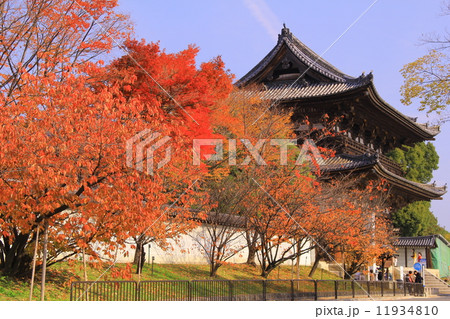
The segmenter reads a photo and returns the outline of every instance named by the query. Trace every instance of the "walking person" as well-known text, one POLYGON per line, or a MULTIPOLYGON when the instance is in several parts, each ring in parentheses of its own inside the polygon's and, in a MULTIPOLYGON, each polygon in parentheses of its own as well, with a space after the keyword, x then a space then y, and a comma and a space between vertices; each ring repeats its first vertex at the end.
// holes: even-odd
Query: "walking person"
POLYGON ((412 271, 409 271, 407 275, 405 277, 405 284, 408 289, 408 292, 411 296, 412 292, 412 286, 415 280, 414 279, 412 271))
POLYGON ((369 281, 375 281, 375 275, 373 270, 371 268, 369 276, 369 281))
POLYGON ((420 272, 415 271, 415 288, 418 295, 423 295, 423 287, 422 282, 423 284, 423 278, 420 273, 420 272))

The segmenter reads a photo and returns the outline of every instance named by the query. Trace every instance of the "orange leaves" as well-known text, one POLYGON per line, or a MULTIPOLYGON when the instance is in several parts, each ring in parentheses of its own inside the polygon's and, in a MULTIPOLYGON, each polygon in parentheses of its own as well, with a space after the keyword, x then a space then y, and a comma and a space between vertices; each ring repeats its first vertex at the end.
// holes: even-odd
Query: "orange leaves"
POLYGON ((123 269, 121 268, 116 267, 112 268, 111 273, 111 277, 114 278, 120 278, 123 280, 131 280, 132 278, 132 268, 131 264, 127 263, 123 269))
MULTIPOLYGON (((0 203, 4 204, 0 217, 0 230, 4 235, 15 232, 30 236, 36 222, 49 218, 52 243, 65 250, 75 246, 87 248, 94 242, 110 242, 112 237, 118 246, 127 238, 143 233, 154 240, 163 241, 168 237, 178 235, 195 226, 195 222, 179 223, 180 219, 167 213, 165 206, 174 203, 191 207, 188 199, 178 197, 197 178, 204 173, 190 163, 192 139, 199 136, 208 137, 213 135, 210 117, 213 107, 220 100, 227 96, 231 89, 231 76, 225 71, 223 62, 218 58, 197 68, 195 59, 198 49, 193 46, 177 54, 167 54, 156 45, 129 41, 127 45, 133 60, 128 54, 105 68, 101 62, 86 62, 111 48, 111 39, 125 31, 120 27, 124 17, 113 12, 117 1, 98 0, 73 2, 48 0, 44 1, 31 1, 29 6, 5 12, 5 19, 11 22, 11 29, 2 33, 2 43, 18 50, 11 60, 11 69, 6 71, 8 65, 0 56, 0 73, 5 84, 1 92, 3 106, 0 111, 0 140, 3 147, 0 157, 0 203), (127 166, 125 155, 126 140, 147 128, 170 138, 174 157, 151 177, 127 166), (21 26, 21 14, 30 19, 30 30, 21 26), (107 24, 110 37, 106 37, 98 25, 103 23, 107 24), (37 58, 27 61, 37 47, 37 58), (29 52, 21 51, 27 41, 29 52), (99 20, 94 25, 89 15, 99 20)), ((164 149, 155 152, 155 163, 161 162, 165 153, 164 149)))

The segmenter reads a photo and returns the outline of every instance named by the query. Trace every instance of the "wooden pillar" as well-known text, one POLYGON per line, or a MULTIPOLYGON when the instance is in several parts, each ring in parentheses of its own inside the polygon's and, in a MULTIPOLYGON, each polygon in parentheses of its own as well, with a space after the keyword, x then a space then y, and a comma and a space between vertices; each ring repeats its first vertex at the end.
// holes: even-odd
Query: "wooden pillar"
POLYGON ((431 253, 431 249, 428 247, 425 248, 426 267, 429 268, 433 268, 432 263, 431 253))
POLYGON ((405 267, 408 267, 408 258, 407 247, 405 247, 405 267))

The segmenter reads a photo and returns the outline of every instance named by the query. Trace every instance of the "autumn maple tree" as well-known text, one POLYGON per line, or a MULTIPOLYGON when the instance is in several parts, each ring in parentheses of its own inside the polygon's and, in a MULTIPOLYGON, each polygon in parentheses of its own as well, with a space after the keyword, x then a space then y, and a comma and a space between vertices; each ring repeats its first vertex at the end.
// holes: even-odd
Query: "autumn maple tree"
POLYGON ((337 258, 343 265, 344 277, 348 278, 361 269, 362 266, 370 264, 381 254, 392 250, 392 243, 393 233, 389 215, 388 196, 388 186, 384 181, 374 180, 363 174, 358 177, 347 175, 336 177, 322 184, 321 205, 322 217, 318 220, 321 224, 326 223, 329 227, 320 229, 316 236, 317 246, 321 246, 312 270, 312 274, 319 260, 324 259, 337 258))
MULTIPOLYGON (((202 173, 202 169, 185 164, 189 152, 187 147, 195 136, 207 136, 212 133, 208 120, 210 108, 231 89, 231 81, 219 58, 196 69, 195 62, 196 48, 190 48, 177 54, 167 54, 161 51, 158 45, 132 41, 124 42, 130 53, 105 67, 99 56, 109 51, 113 43, 125 37, 121 24, 125 19, 114 12, 115 1, 25 1, 3 3, 2 25, 7 27, 2 35, 3 54, 0 58, 2 75, 0 139, 4 147, 0 156, 0 233, 0 268, 6 275, 20 275, 28 273, 32 246, 36 240, 37 229, 47 225, 49 264, 66 259, 82 251, 94 257, 99 253, 116 259, 119 247, 129 238, 143 235, 156 241, 163 241, 163 237, 180 230, 179 226, 168 225, 169 215, 175 220, 182 215, 168 214, 173 205, 189 206, 189 197, 195 189, 195 182, 202 173), (146 129, 168 137, 177 154, 169 164, 152 174, 145 174, 127 164, 125 148, 129 139, 146 129)), ((163 151, 154 153, 154 160, 158 162, 164 156, 163 151)))
POLYGON ((146 44, 145 42, 127 41, 125 45, 127 49, 127 54, 113 62, 110 67, 111 83, 117 83, 124 99, 133 102, 137 109, 129 111, 132 118, 140 117, 145 128, 170 138, 171 147, 175 150, 168 164, 157 171, 153 179, 158 181, 159 188, 151 188, 152 197, 143 196, 148 214, 137 214, 138 219, 133 221, 133 239, 136 245, 135 264, 140 262, 143 245, 154 242, 163 248, 167 246, 167 239, 177 237, 196 226, 188 216, 190 210, 179 210, 176 217, 168 212, 174 206, 179 207, 184 206, 188 208, 194 204, 196 199, 201 199, 199 184, 190 190, 191 185, 206 173, 205 167, 192 165, 192 150, 193 140, 197 138, 211 138, 221 136, 213 133, 211 122, 211 114, 219 102, 227 97, 231 90, 231 75, 224 70, 224 64, 219 57, 202 64, 197 69, 195 58, 199 49, 191 45, 185 50, 175 54, 164 53, 157 43, 146 44), (192 201, 188 203, 180 197, 188 188, 192 201))
MULTIPOLYGON (((0 111, 1 121, 0 138, 4 146, 0 158, 1 190, 0 232, 0 266, 4 273, 15 275, 26 270, 29 260, 28 245, 35 240, 35 229, 54 216, 69 215, 68 210, 72 205, 72 200, 105 179, 107 175, 83 174, 95 170, 93 145, 87 137, 81 144, 80 136, 90 131, 83 132, 88 121, 83 118, 83 114, 92 118, 95 112, 101 112, 97 106, 100 99, 110 100, 110 95, 105 91, 94 93, 83 83, 101 62, 97 57, 111 49, 114 37, 119 39, 126 36, 125 17, 115 12, 116 1, 94 1, 86 2, 45 0, 47 1, 2 1, 0 23, 2 27, 1 44, 3 49, 0 56, 1 92, 0 97, 2 106, 0 111), (110 37, 105 34, 103 28, 108 27, 110 37), (89 116, 83 106, 91 111, 89 116), (82 156, 83 149, 90 149, 82 156), (82 161, 89 160, 89 164, 82 161)), ((90 130, 101 132, 107 125, 99 120, 90 123, 90 130)), ((94 153, 100 154, 99 149, 94 153)))
POLYGON ((312 139, 322 142, 334 137, 332 130, 334 121, 324 117, 324 130, 307 130, 294 134, 290 111, 248 93, 259 88, 248 88, 235 91, 228 103, 233 118, 215 128, 230 137, 233 153, 228 152, 230 147, 224 146, 224 159, 210 164, 209 198, 215 205, 213 211, 221 216, 220 221, 207 226, 207 235, 203 234, 202 249, 207 252, 212 274, 229 258, 243 249, 236 241, 244 235, 247 240, 248 263, 252 263, 254 257, 258 257, 262 276, 266 277, 278 266, 288 261, 298 260, 301 255, 313 250, 317 253, 316 264, 323 258, 332 259, 336 254, 345 252, 348 273, 352 273, 371 260, 389 243, 389 223, 386 219, 383 192, 376 194, 371 181, 363 176, 353 176, 345 181, 337 176, 332 177, 322 174, 321 167, 334 152, 322 147, 316 147, 312 139), (377 241, 371 227, 374 221, 377 225, 377 241), (309 160, 299 162, 299 156, 309 160))
POLYGON ((208 162, 209 176, 205 186, 205 191, 209 194, 208 201, 211 211, 208 224, 204 226, 205 230, 195 238, 210 265, 210 275, 214 276, 221 265, 225 263, 236 254, 241 253, 247 245, 248 252, 256 253, 256 240, 250 241, 244 246, 245 238, 256 237, 254 229, 249 226, 248 206, 252 199, 250 195, 257 189, 257 185, 252 179, 260 168, 259 165, 266 165, 266 160, 271 161, 271 165, 278 163, 279 157, 278 146, 270 144, 270 140, 284 137, 293 136, 289 112, 279 110, 270 110, 261 116, 259 125, 254 125, 254 122, 264 109, 271 105, 257 98, 246 96, 245 92, 236 88, 230 98, 225 101, 226 107, 222 107, 219 113, 213 109, 212 118, 215 132, 228 138, 222 140, 223 146, 223 158, 208 162), (263 159, 256 154, 264 154, 263 159))

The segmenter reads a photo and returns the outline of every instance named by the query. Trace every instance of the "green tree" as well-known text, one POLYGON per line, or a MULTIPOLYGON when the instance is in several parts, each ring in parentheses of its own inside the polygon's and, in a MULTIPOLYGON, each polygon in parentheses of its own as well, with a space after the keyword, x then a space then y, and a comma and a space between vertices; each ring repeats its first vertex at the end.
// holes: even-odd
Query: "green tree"
POLYGON ((411 147, 412 146, 405 146, 401 149, 397 148, 390 152, 388 156, 401 165, 406 174, 405 177, 410 180, 422 183, 427 183, 431 181, 434 170, 438 169, 439 156, 438 155, 433 144, 429 143, 420 142, 411 147))
MULTIPOLYGON (((413 146, 405 146, 402 148, 396 148, 387 155, 401 165, 405 172, 405 177, 413 181, 423 183, 427 183, 431 181, 433 175, 433 171, 438 168, 439 157, 432 143, 419 142, 413 146)), ((392 217, 394 227, 399 228, 401 236, 424 236, 438 233, 443 234, 447 233, 445 229, 439 226, 436 218, 431 211, 431 203, 427 201, 419 201, 410 204, 394 213, 392 217)))
POLYGON ((427 201, 419 201, 410 204, 407 206, 394 213, 392 217, 393 223, 395 227, 400 229, 400 236, 423 236, 435 234, 441 234, 445 235, 447 232, 445 229, 438 225, 436 217, 433 214, 430 209, 431 203, 427 201))

